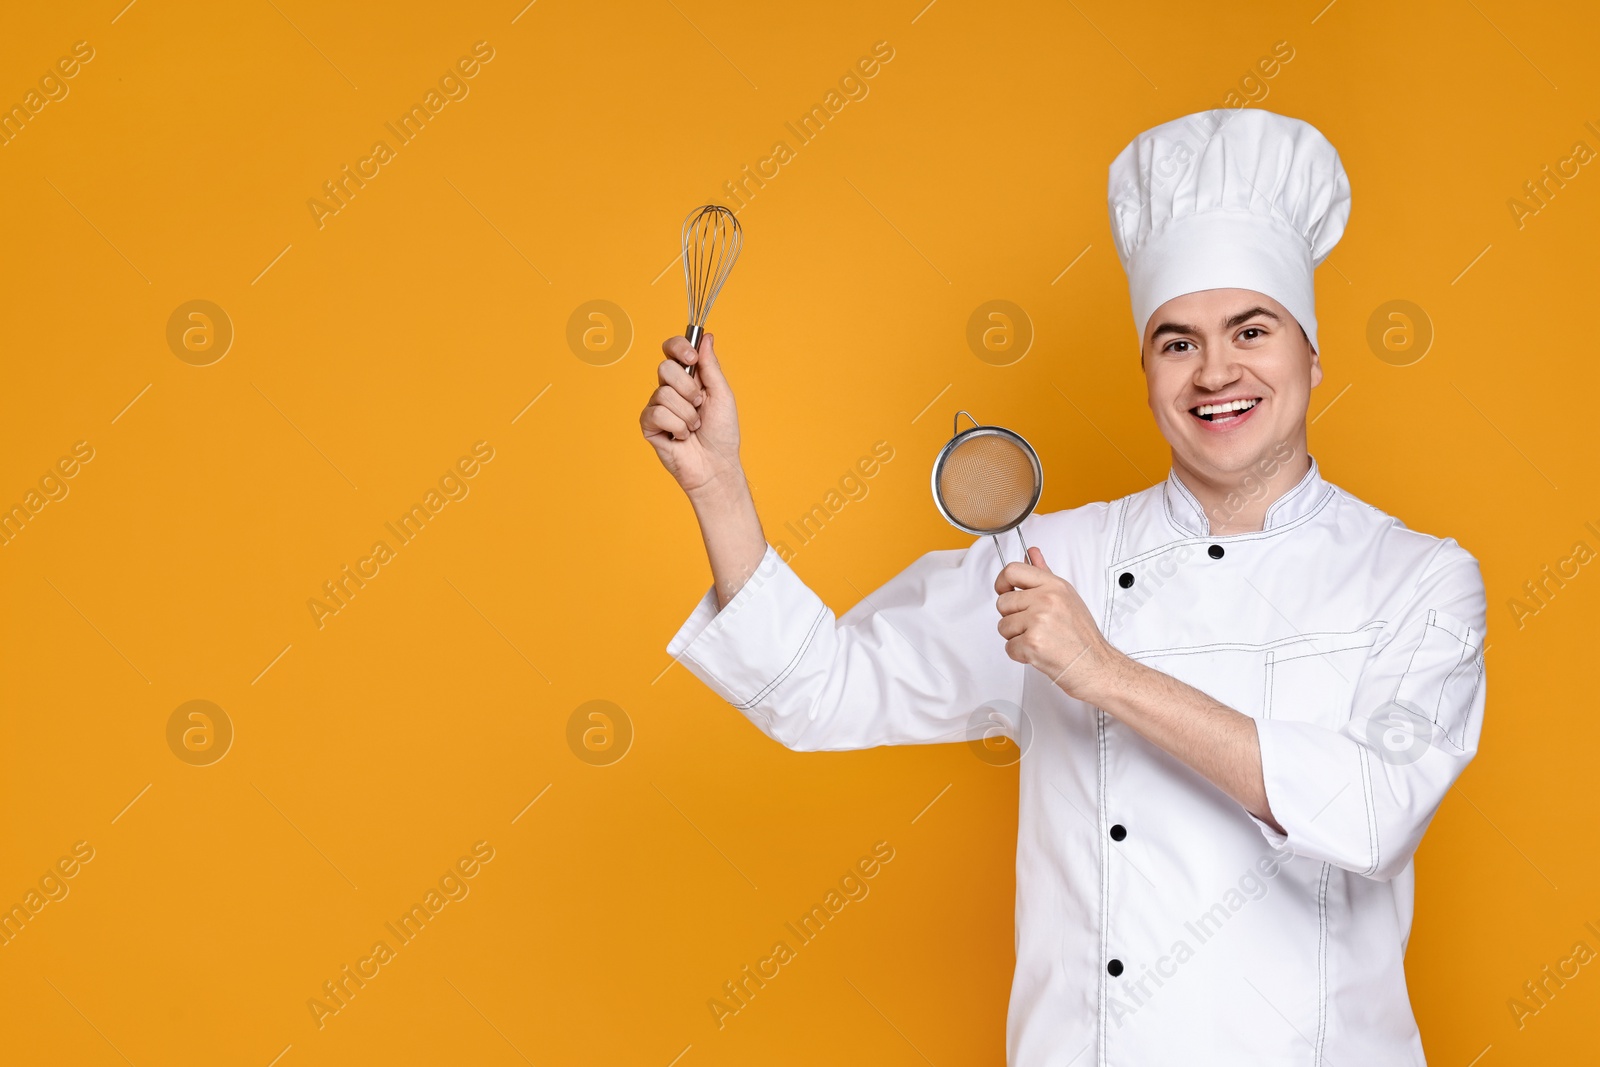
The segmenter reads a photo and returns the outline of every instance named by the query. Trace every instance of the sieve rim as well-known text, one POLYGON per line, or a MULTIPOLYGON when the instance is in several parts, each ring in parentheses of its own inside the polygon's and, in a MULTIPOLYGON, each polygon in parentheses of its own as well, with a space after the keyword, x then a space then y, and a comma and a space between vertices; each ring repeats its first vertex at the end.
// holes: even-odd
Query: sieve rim
POLYGON ((1016 528, 1032 514, 1042 495, 1042 465, 1035 450, 1028 441, 1016 432, 1000 426, 975 425, 967 430, 957 433, 940 450, 935 459, 930 477, 930 487, 936 507, 943 518, 953 526, 965 533, 975 536, 996 536, 1016 528), (1034 488, 1031 498, 1018 519, 1003 526, 991 528, 975 528, 959 521, 946 509, 939 490, 941 472, 948 458, 958 445, 979 436, 997 436, 1005 438, 1019 446, 1031 464, 1034 474, 1034 488))

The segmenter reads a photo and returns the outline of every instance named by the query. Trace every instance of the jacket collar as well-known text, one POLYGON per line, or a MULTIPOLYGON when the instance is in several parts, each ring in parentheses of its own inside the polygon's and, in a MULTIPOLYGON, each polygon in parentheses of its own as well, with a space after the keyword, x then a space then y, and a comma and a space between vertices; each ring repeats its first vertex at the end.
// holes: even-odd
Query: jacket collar
MULTIPOLYGON (((1315 457, 1310 457, 1309 469, 1299 482, 1272 503, 1266 511, 1263 528, 1268 531, 1288 525, 1308 515, 1319 507, 1331 486, 1321 478, 1315 457)), ((1210 523, 1199 501, 1181 480, 1174 467, 1163 486, 1165 506, 1169 517, 1179 529, 1191 535, 1205 537, 1211 534, 1210 523)))

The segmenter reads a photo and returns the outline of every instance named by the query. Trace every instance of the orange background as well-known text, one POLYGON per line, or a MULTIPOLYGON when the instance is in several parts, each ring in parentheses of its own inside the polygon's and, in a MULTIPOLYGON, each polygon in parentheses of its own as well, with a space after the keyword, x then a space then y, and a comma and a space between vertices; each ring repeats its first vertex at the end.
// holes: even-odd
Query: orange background
POLYGON ((0 552, 5 678, 0 903, 20 901, 79 840, 94 854, 0 953, 0 1022, 8 1063, 200 1063, 1001 1063, 1011 958, 1016 769, 990 767, 962 745, 801 755, 768 741, 662 651, 710 580, 691 511, 638 433, 662 339, 683 328, 681 276, 673 267, 681 217, 786 139, 795 154, 742 210, 746 250, 710 321, 742 411, 746 461, 770 539, 814 505, 881 439, 895 456, 792 562, 839 613, 928 550, 968 544, 932 507, 927 469, 958 407, 1026 434, 1043 456, 1046 511, 1128 494, 1165 475, 1167 455, 1144 406, 1127 298, 1105 217, 1106 165, 1134 134, 1163 120, 1247 98, 1317 125, 1341 151, 1355 191, 1349 232, 1318 277, 1325 381, 1313 397, 1311 447, 1328 478, 1425 532, 1454 536, 1482 561, 1490 600, 1490 700, 1480 757, 1447 798, 1420 853, 1408 976, 1431 1062, 1568 1063, 1593 1053, 1600 979, 1588 965, 1519 1029, 1506 1003, 1600 924, 1593 649, 1600 584, 1584 567, 1520 628, 1507 602, 1600 525, 1592 427, 1598 374, 1587 337, 1600 183, 1585 165, 1520 225, 1507 202, 1581 141, 1600 149, 1595 11, 1570 3, 1529 18, 1516 4, 1120 4, 824 3, 789 9, 712 0, 365 5, 109 1, 8 11, 0 49, 0 102, 18 102, 81 39, 95 54, 0 152, 5 214, 0 503, 18 503, 79 440, 95 454, 0 552), (879 840, 896 850, 870 889, 721 1030, 706 1005, 879 840), (494 851, 455 901, 320 1028, 308 1004, 480 840, 494 851), (306 605, 481 440, 494 458, 321 629, 306 605), (494 56, 337 214, 316 221, 308 204, 480 40, 494 56), (219 305, 236 333, 223 359, 196 367, 168 347, 168 318, 196 298, 219 305), (1036 336, 1022 359, 979 359, 965 339, 973 309, 998 298, 1022 307, 1036 336), (221 760, 196 767, 167 741, 173 711, 192 699, 220 706, 235 734, 221 760), (609 700, 634 734, 623 759, 597 767, 567 741, 575 708, 609 700), (809 145, 785 130, 881 40, 894 54, 809 145), (1369 346, 1368 318, 1398 298, 1418 304, 1436 336, 1420 362, 1369 346), (572 312, 598 299, 624 310, 584 348, 567 342, 572 312), (1283 40, 1294 53, 1266 79, 1255 68, 1283 40))

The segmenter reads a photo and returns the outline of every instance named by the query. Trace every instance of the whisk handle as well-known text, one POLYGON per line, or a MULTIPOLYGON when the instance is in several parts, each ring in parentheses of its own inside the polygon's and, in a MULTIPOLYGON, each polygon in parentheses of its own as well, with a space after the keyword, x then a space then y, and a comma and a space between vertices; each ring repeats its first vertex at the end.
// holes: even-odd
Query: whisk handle
MULTIPOLYGON (((697 349, 701 338, 704 333, 703 327, 692 324, 687 327, 685 335, 686 339, 690 342, 691 346, 697 349)), ((696 374, 696 367, 693 365, 684 365, 685 371, 692 376, 696 374)))

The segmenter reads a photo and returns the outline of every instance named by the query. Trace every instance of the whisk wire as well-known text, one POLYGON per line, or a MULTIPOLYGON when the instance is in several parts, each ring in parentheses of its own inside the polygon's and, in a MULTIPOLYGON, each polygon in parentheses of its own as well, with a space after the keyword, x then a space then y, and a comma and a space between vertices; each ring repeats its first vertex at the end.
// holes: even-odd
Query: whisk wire
POLYGON ((727 279, 742 247, 742 229, 733 211, 721 205, 709 204, 696 209, 685 220, 681 231, 689 324, 685 334, 691 343, 697 345, 714 302, 727 279))

